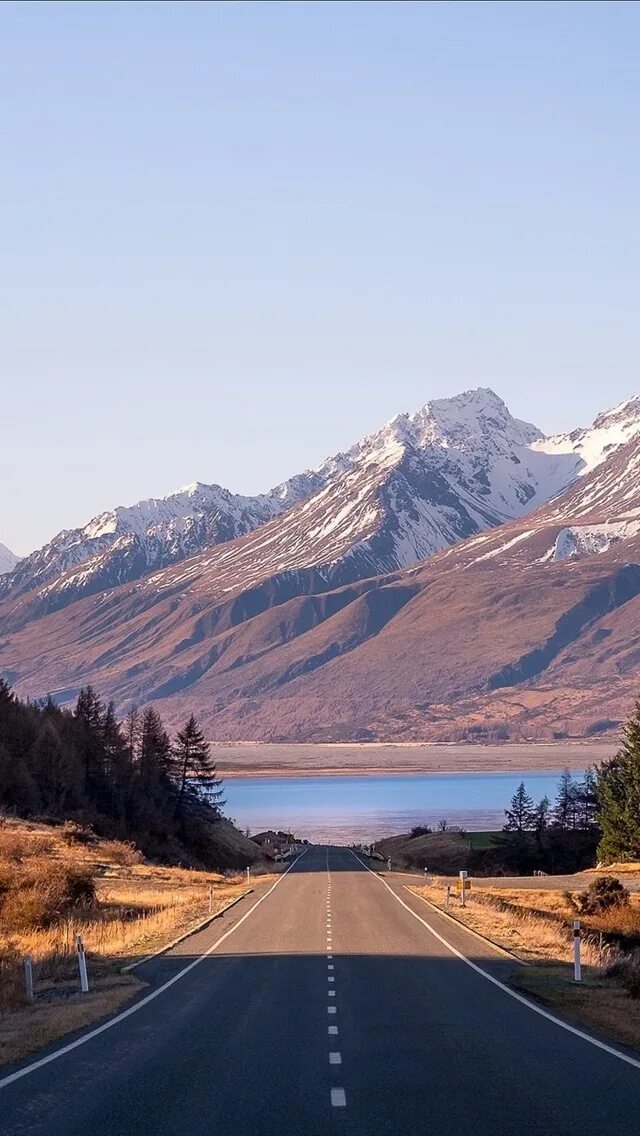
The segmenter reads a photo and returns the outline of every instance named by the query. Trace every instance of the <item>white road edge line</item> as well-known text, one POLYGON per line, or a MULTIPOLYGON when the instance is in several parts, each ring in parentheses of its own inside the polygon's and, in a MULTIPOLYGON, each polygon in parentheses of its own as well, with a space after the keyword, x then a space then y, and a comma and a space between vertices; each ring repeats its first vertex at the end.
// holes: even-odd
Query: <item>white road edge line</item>
POLYGON ((184 977, 208 957, 228 938, 239 928, 276 888, 295 865, 306 853, 306 848, 289 866, 286 870, 237 922, 233 927, 221 936, 202 954, 161 986, 126 1010, 81 1037, 50 1054, 5 1077, 0 1080, 0 1090, 79 1047, 136 1013, 151 1002, 184 977))
POLYGON ((462 954, 396 894, 393 889, 350 849, 352 854, 358 863, 374 876, 376 880, 386 888, 395 900, 419 922, 444 946, 457 958, 489 982, 532 1011, 566 1031, 614 1057, 640 1070, 640 1061, 591 1036, 543 1009, 496 978, 462 954))

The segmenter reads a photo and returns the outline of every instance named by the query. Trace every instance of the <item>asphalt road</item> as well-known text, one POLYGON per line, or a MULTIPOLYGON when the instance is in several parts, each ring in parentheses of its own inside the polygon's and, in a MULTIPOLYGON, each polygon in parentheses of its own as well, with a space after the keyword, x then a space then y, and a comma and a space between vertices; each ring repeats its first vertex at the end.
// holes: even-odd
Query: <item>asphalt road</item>
POLYGON ((410 896, 399 880, 380 880, 344 849, 312 848, 268 892, 265 886, 204 931, 142 968, 150 987, 146 996, 113 1025, 69 1050, 69 1039, 44 1054, 62 1054, 13 1081, 0 1077, 0 1132, 5 1136, 97 1136, 212 1134, 216 1136, 316 1136, 344 1133, 360 1136, 519 1136, 619 1136, 639 1131, 640 1063, 630 1064, 535 1011, 499 986, 514 965, 410 896))

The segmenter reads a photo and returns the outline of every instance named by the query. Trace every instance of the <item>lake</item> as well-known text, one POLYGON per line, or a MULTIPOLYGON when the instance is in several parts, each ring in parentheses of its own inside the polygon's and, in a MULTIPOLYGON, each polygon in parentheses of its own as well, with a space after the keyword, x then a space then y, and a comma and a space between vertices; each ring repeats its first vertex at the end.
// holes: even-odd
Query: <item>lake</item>
POLYGON ((472 830, 499 829, 504 825, 504 811, 522 780, 536 803, 545 795, 554 800, 559 774, 521 772, 468 775, 389 775, 248 777, 228 778, 224 785, 227 802, 225 812, 241 828, 255 833, 267 829, 281 829, 316 842, 347 843, 366 842, 388 835, 403 833, 420 824, 436 825, 441 820, 472 830))

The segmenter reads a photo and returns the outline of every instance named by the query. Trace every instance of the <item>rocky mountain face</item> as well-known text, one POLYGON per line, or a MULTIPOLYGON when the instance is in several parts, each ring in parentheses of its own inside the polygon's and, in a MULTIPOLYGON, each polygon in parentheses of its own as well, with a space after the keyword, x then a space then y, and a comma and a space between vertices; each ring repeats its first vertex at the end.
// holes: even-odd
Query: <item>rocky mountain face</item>
MULTIPOLYGON (((112 540, 94 556, 30 585, 20 564, 0 605, 0 668, 24 693, 70 699, 87 680, 119 704, 156 702, 171 723, 195 709, 211 737, 290 739, 548 737, 564 732, 586 736, 614 728, 632 694, 640 661, 640 531, 640 399, 600 416, 592 428, 554 439, 512 418, 501 400, 488 391, 474 391, 398 418, 357 445, 260 499, 246 499, 237 523, 253 526, 239 535, 225 535, 212 521, 203 551, 141 569, 121 582, 95 588, 95 558, 113 567, 121 509, 82 531, 88 540, 112 540), (257 500, 269 515, 256 519, 257 500)), ((170 526, 176 541, 194 526, 182 516, 159 516, 161 502, 153 502, 166 546, 170 526)), ((150 538, 147 517, 135 530, 145 547, 150 538)), ((202 501, 199 524, 208 525, 212 513, 202 501)))

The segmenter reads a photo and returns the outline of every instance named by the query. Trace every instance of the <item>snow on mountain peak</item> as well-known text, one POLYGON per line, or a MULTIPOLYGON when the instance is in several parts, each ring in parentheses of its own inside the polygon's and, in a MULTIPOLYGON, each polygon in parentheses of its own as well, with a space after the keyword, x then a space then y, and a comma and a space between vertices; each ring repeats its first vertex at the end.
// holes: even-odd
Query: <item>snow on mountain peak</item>
POLYGON ((610 409, 599 413, 589 427, 576 429, 569 433, 546 437, 534 443, 533 448, 550 455, 557 454, 575 455, 575 476, 583 476, 598 466, 610 456, 613 452, 636 436, 640 431, 640 395, 636 395, 610 409))

